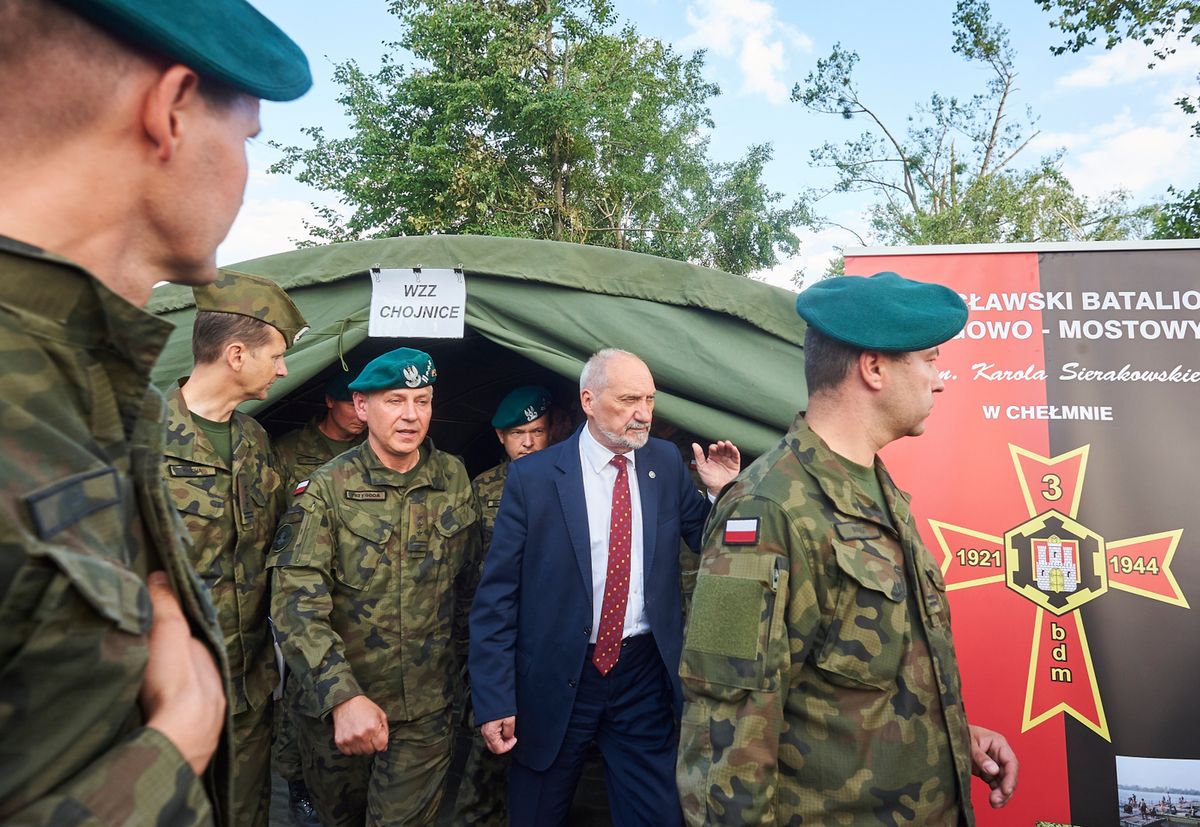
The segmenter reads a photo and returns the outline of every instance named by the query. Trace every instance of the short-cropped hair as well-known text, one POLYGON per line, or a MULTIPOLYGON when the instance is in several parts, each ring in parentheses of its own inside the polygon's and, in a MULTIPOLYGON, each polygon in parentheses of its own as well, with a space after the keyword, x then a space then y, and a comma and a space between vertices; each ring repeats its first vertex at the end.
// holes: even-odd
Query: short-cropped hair
POLYGON ((211 311, 198 311, 193 327, 192 350, 194 362, 198 364, 207 364, 217 361, 229 343, 239 342, 252 351, 270 344, 272 340, 271 332, 272 326, 258 319, 241 314, 211 311))
POLYGON ((834 390, 843 382, 862 353, 863 349, 826 336, 809 324, 806 331, 804 343, 805 377, 809 395, 834 390))

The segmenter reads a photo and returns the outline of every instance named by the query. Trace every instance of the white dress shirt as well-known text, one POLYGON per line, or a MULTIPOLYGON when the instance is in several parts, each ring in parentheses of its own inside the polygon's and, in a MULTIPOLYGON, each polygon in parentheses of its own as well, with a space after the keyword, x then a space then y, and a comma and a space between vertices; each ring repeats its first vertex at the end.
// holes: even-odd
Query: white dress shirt
MULTIPOLYGON (((599 443, 586 425, 582 429, 579 446, 589 531, 593 605, 590 643, 595 644, 599 629, 608 565, 609 538, 613 493, 618 469, 610 463, 616 454, 599 443)), ((622 638, 649 632, 650 628, 644 609, 643 542, 642 518, 635 455, 632 451, 624 454, 628 461, 627 471, 631 508, 631 535, 629 589, 622 638)))

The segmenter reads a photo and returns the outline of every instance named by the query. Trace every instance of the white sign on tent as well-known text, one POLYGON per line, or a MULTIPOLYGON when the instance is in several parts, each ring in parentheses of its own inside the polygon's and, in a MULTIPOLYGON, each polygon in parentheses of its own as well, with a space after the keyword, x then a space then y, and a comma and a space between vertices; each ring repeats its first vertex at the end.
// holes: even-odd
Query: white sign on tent
POLYGON ((368 335, 374 337, 434 338, 463 338, 466 294, 464 274, 458 269, 376 269, 371 269, 372 289, 368 335))

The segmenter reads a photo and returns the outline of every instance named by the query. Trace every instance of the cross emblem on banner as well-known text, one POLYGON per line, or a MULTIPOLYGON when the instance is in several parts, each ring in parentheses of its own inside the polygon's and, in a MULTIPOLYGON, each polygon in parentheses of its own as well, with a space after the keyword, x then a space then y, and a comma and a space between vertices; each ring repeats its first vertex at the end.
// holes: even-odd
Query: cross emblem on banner
POLYGON ((1022 733, 1061 713, 1069 714, 1103 738, 1111 741, 1080 608, 1114 589, 1185 608, 1190 608, 1170 567, 1182 535, 1181 529, 1111 541, 1077 520, 1090 445, 1048 459, 1010 443, 1010 453, 1028 512, 1027 518, 1000 536, 935 520, 928 520, 943 555, 942 570, 948 590, 1004 586, 1030 601, 1036 614, 1031 646, 1022 733))

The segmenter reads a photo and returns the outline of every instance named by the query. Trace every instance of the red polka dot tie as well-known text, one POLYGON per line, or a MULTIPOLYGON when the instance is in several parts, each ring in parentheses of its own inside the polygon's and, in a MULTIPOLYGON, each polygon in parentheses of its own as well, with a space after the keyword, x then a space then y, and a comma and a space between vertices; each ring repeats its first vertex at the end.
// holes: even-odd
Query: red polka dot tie
POLYGON ((608 561, 601 615, 592 662, 602 675, 607 675, 619 660, 629 588, 631 543, 631 509, 626 457, 617 454, 610 462, 618 468, 614 486, 610 523, 608 561))

